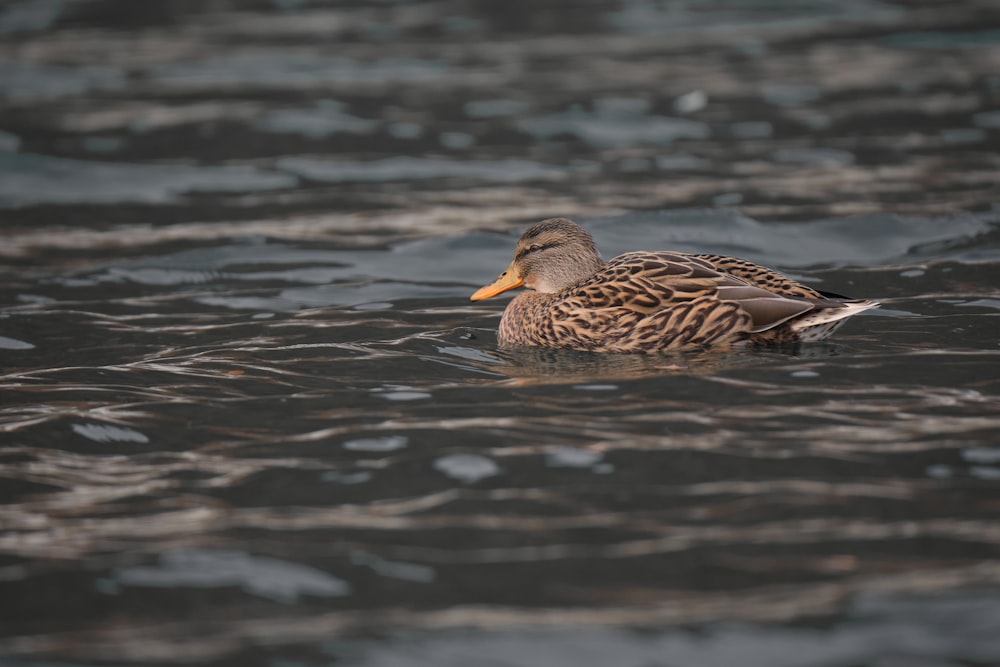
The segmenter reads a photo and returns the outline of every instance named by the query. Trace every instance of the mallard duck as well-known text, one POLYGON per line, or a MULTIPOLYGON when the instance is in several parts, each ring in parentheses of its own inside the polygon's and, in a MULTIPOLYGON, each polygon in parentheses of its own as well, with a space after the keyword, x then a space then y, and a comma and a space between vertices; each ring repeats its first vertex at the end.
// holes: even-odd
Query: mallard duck
POLYGON ((827 337, 849 317, 880 304, 869 300, 854 300, 818 291, 750 261, 720 255, 673 252, 628 252, 604 263, 589 232, 568 218, 552 218, 536 224, 525 231, 517 243, 513 261, 495 282, 476 291, 470 298, 477 302, 523 286, 527 288, 509 303, 501 319, 498 335, 501 347, 541 347, 603 352, 646 353, 694 348, 819 341, 827 337))

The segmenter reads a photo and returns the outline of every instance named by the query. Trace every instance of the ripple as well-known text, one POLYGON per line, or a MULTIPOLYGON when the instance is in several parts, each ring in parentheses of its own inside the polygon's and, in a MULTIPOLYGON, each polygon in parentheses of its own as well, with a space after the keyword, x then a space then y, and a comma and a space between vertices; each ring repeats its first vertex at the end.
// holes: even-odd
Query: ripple
POLYGON ((361 471, 350 473, 346 473, 335 471, 326 471, 321 476, 322 481, 327 482, 333 482, 347 485, 362 484, 372 480, 373 474, 368 471, 361 471))
POLYGON ((418 123, 412 122, 395 122, 388 125, 388 131, 391 137, 403 140, 413 140, 421 137, 426 133, 426 128, 418 123))
POLYGON ((431 398, 432 394, 426 392, 414 391, 382 391, 375 394, 376 396, 392 401, 413 401, 431 398))
POLYGON ((36 32, 51 27, 64 11, 64 0, 24 0, 9 4, 0 10, 0 33, 36 32))
POLYGON ((706 139, 712 134, 709 126, 699 121, 661 116, 643 115, 636 113, 605 112, 589 113, 579 109, 542 117, 525 119, 517 122, 520 129, 540 139, 552 139, 564 134, 574 135, 581 140, 596 147, 618 147, 649 143, 660 144, 669 144, 679 139, 706 139))
POLYGON ((177 165, 150 165, 87 161, 28 154, 0 154, 0 208, 13 208, 43 204, 96 203, 166 203, 176 201, 182 194, 202 192, 244 192, 285 188, 295 185, 298 181, 294 176, 243 166, 200 167, 177 165))
POLYGON ((974 123, 977 127, 989 129, 1000 129, 1000 110, 996 110, 992 111, 986 111, 977 113, 973 115, 973 119, 974 123))
POLYGON ((269 132, 299 134, 308 138, 318 139, 339 133, 361 135, 371 134, 380 125, 380 121, 360 118, 347 113, 345 104, 330 99, 318 103, 314 109, 284 109, 271 112, 260 118, 255 124, 258 129, 269 132))
POLYGON ((546 451, 546 463, 551 467, 590 468, 597 464, 601 461, 603 454, 592 450, 570 447, 561 447, 546 451))
POLYGON ((901 32, 881 38, 883 42, 891 46, 912 49, 941 50, 949 50, 987 48, 995 48, 1000 42, 1000 30, 960 30, 956 31, 941 32, 933 31, 907 33, 901 32))
POLYGON ((8 132, 0 130, 0 154, 7 153, 17 153, 21 144, 21 140, 18 136, 8 132))
POLYGON ((939 135, 944 142, 959 144, 972 143, 976 143, 987 140, 988 135, 985 130, 977 128, 947 128, 940 131, 939 135))
POLYGON ((887 264, 902 261, 912 262, 921 257, 933 257, 939 261, 949 257, 959 260, 968 255, 971 261, 994 261, 1000 254, 991 246, 985 246, 975 240, 996 228, 1000 221, 996 213, 972 214, 939 218, 927 218, 882 214, 813 221, 794 226, 760 223, 736 211, 718 210, 678 210, 657 212, 637 212, 615 217, 583 220, 595 235, 599 248, 609 256, 637 248, 634 239, 642 239, 645 249, 669 248, 691 252, 713 252, 747 258, 769 266, 789 268, 814 264, 845 263, 860 265, 887 264))
POLYGON ((482 100, 472 100, 465 103, 463 108, 466 115, 475 118, 491 118, 513 116, 521 114, 528 110, 531 106, 527 103, 522 101, 510 99, 486 99, 482 100))
POLYGON ((188 548, 171 550, 161 554, 158 566, 129 567, 115 570, 112 576, 113 583, 118 586, 170 588, 212 588, 238 586, 250 594, 287 604, 295 603, 302 595, 325 597, 337 597, 349 595, 351 586, 343 580, 313 568, 272 558, 251 555, 238 551, 188 548))
POLYGON ((735 123, 729 126, 730 133, 735 137, 742 139, 753 139, 768 138, 772 136, 774 132, 774 128, 772 123, 767 121, 744 121, 735 123))
POLYGON ((19 103, 80 95, 95 90, 116 90, 125 87, 127 78, 123 70, 115 68, 91 66, 62 66, 25 62, 0 62, 0 97, 19 103))
POLYGON ((764 87, 763 94, 766 101, 777 106, 786 107, 798 107, 817 100, 822 96, 822 90, 819 86, 809 85, 769 85, 764 87))
POLYGON ((614 27, 626 33, 640 35, 658 35, 664 33, 674 36, 681 34, 704 35, 704 29, 719 30, 734 26, 745 32, 751 27, 758 29, 794 25, 817 27, 832 19, 850 19, 862 14, 871 22, 886 22, 898 20, 903 12, 899 7, 875 0, 814 0, 810 2, 787 4, 754 4, 727 3, 707 13, 696 5, 669 5, 643 0, 626 0, 619 10, 607 13, 606 18, 614 27))
POLYGON ((1000 463, 1000 448, 970 448, 962 451, 962 456, 966 461, 983 464, 992 463, 1000 463))
POLYGON ((410 563, 389 561, 372 554, 361 552, 355 552, 350 555, 352 563, 369 568, 378 575, 395 579, 420 583, 429 583, 435 581, 436 575, 434 568, 418 564, 410 563))
POLYGON ((659 169, 666 170, 707 170, 712 168, 713 164, 711 160, 684 153, 678 153, 674 154, 657 156, 655 160, 656 165, 659 169))
MULTIPOLYGON (((770 627, 743 622, 727 623, 691 630, 682 628, 649 630, 639 634, 616 627, 610 610, 602 620, 579 617, 576 622, 593 627, 573 627, 573 612, 562 612, 562 622, 555 626, 540 613, 517 622, 499 613, 492 618, 478 617, 482 629, 418 633, 385 640, 364 640, 351 646, 357 652, 344 663, 350 666, 402 667, 417 664, 459 667, 475 662, 477 656, 489 655, 494 664, 513 667, 542 664, 560 667, 615 664, 624 667, 640 667, 657 664, 697 665, 720 667, 737 663, 746 667, 788 667, 853 664, 903 665, 934 667, 957 664, 956 660, 987 664, 1000 658, 1000 644, 989 630, 989 621, 1000 613, 993 591, 967 592, 934 596, 901 592, 869 594, 850 605, 845 616, 818 627, 770 627), (942 627, 956 629, 942 633, 942 627)), ((822 604, 829 594, 817 589, 814 601, 822 604)), ((679 608, 688 601, 682 599, 673 601, 679 608)))
POLYGON ((89 424, 72 424, 72 431, 90 440, 97 442, 127 442, 148 443, 150 439, 146 435, 133 429, 103 424, 87 423, 89 424))
POLYGON ((1000 481, 1000 468, 991 466, 974 465, 969 467, 969 474, 975 478, 991 481, 1000 481))
POLYGON ((343 448, 353 451, 376 452, 388 452, 397 450, 407 446, 409 439, 404 436, 386 436, 377 438, 368 438, 352 440, 343 443, 343 448))
POLYGON ((34 344, 21 340, 4 336, 0 336, 0 349, 17 350, 21 350, 32 349, 36 347, 34 344))
POLYGON ((708 95, 703 91, 699 90, 695 90, 680 96, 674 100, 673 104, 674 110, 681 114, 693 113, 702 109, 708 104, 708 95))
POLYGON ((202 60, 161 65, 152 69, 150 75, 160 85, 175 88, 194 89, 239 87, 293 89, 337 85, 346 85, 370 87, 401 83, 420 83, 433 81, 449 75, 451 69, 444 61, 409 58, 383 58, 365 61, 347 57, 317 56, 284 52, 262 52, 206 58, 202 60))
POLYGON ((835 166, 852 164, 856 159, 853 153, 837 149, 823 148, 785 148, 774 152, 772 156, 775 161, 783 163, 822 166, 835 166))
POLYGON ((439 135, 439 142, 443 147, 454 150, 464 150, 470 148, 475 145, 476 139, 474 135, 463 132, 444 132, 439 135))
POLYGON ((469 454, 455 454, 443 457, 434 461, 434 468, 448 476, 467 484, 472 484, 481 480, 498 475, 501 471, 499 466, 492 460, 481 455, 469 454))
POLYGON ((435 158, 394 157, 365 162, 299 157, 287 157, 278 161, 278 168, 308 179, 327 182, 368 182, 439 179, 450 178, 505 182, 562 179, 566 177, 566 170, 520 159, 466 161, 435 158))

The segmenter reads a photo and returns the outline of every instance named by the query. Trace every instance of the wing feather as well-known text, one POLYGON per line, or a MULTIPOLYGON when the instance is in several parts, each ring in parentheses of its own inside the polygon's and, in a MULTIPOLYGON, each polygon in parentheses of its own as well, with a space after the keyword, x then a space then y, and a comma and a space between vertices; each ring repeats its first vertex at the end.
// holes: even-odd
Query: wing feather
POLYGON ((750 280, 750 274, 758 276, 770 274, 790 283, 795 284, 781 275, 741 260, 737 263, 742 275, 728 273, 713 265, 706 257, 672 252, 653 253, 635 252, 613 258, 603 269, 580 285, 560 306, 560 318, 576 323, 572 330, 589 345, 649 346, 664 349, 683 346, 695 336, 709 344, 723 338, 736 340, 771 329, 814 310, 815 304, 808 296, 809 288, 776 290, 750 280))

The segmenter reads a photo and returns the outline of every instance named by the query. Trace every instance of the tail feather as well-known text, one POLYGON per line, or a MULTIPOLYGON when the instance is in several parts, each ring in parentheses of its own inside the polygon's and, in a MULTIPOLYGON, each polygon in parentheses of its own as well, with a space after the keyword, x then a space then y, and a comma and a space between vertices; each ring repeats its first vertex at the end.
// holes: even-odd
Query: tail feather
POLYGON ((820 307, 790 322, 788 327, 798 335, 798 339, 803 342, 813 342, 825 339, 837 330, 849 318, 864 311, 881 306, 878 302, 871 300, 848 300, 844 301, 836 301, 836 307, 820 307))

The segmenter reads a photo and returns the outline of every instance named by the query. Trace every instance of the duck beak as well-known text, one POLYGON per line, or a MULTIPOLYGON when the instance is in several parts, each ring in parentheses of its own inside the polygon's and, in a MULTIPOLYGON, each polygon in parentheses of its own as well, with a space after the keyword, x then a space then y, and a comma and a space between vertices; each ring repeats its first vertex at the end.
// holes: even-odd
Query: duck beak
POLYGON ((523 279, 518 276, 514 268, 514 264, 512 264, 502 273, 496 281, 491 284, 481 288, 471 295, 470 300, 477 301, 491 298, 507 291, 518 288, 524 285, 523 279))

